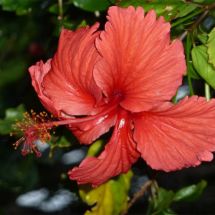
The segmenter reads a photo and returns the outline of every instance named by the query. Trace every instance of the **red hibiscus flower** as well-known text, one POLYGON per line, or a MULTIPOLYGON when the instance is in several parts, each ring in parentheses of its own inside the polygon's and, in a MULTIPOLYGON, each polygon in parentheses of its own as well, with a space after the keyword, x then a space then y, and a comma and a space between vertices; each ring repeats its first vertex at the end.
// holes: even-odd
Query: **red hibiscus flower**
MULTIPOLYGON (((142 8, 127 7, 129 8, 110 7, 108 11, 107 22, 103 31, 98 30, 98 23, 91 27, 81 28, 74 32, 69 30, 62 30, 57 51, 53 58, 45 63, 41 62, 29 68, 32 79, 32 83, 43 105, 60 120, 54 123, 43 123, 43 128, 49 129, 54 125, 67 125, 82 144, 90 144, 113 127, 113 133, 103 152, 97 157, 88 157, 79 166, 72 169, 69 173, 70 179, 75 180, 80 184, 89 183, 96 186, 117 175, 128 171, 136 160, 141 157, 154 169, 168 172, 186 167, 199 165, 203 161, 211 161, 213 157, 211 152, 215 151, 215 100, 208 102, 203 98, 195 96, 181 100, 178 104, 174 105, 169 101, 175 95, 177 88, 181 85, 183 75, 186 70, 182 41, 178 40, 170 41, 170 24, 164 21, 163 17, 157 18, 153 9, 145 15, 142 8)), ((41 137, 42 131, 38 132, 36 127, 34 133, 31 128, 31 141, 41 137)))

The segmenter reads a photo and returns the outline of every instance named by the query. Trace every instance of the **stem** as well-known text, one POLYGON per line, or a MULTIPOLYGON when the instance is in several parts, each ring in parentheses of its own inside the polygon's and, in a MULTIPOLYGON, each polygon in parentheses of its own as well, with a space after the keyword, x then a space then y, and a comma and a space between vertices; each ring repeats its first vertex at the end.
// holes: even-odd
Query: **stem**
POLYGON ((58 20, 61 20, 59 21, 63 20, 63 0, 58 0, 59 13, 58 20))
POLYGON ((121 215, 125 215, 127 214, 129 209, 133 206, 136 201, 142 197, 150 186, 151 186, 153 182, 154 181, 150 180, 148 181, 144 184, 142 186, 140 190, 134 194, 133 198, 131 200, 128 204, 127 208, 126 209, 121 215))
POLYGON ((205 6, 205 7, 207 10, 211 10, 215 8, 215 2, 213 3, 205 6))
POLYGON ((153 211, 154 205, 152 202, 156 199, 156 196, 159 191, 159 187, 156 180, 154 180, 153 179, 152 184, 150 188, 151 188, 151 192, 150 190, 151 194, 149 199, 149 203, 146 213, 146 215, 151 215, 153 211))
POLYGON ((193 96, 194 94, 194 92, 192 84, 192 79, 189 72, 188 71, 187 77, 188 75, 188 83, 190 94, 190 96, 193 96))
POLYGON ((193 22, 195 23, 191 26, 191 30, 195 29, 207 15, 209 12, 209 10, 208 10, 204 11, 204 13, 195 21, 197 22, 193 22))
POLYGON ((175 95, 172 99, 172 103, 175 104, 177 103, 176 97, 177 99, 178 89, 175 95))
POLYGON ((209 101, 211 98, 210 90, 210 86, 205 82, 205 96, 207 101, 209 101))
POLYGON ((188 34, 186 39, 185 50, 186 59, 187 69, 188 87, 189 85, 190 96, 194 95, 194 92, 192 84, 192 80, 190 72, 191 67, 190 69, 190 65, 189 63, 190 59, 190 53, 192 45, 191 42, 191 38, 190 34, 188 34))

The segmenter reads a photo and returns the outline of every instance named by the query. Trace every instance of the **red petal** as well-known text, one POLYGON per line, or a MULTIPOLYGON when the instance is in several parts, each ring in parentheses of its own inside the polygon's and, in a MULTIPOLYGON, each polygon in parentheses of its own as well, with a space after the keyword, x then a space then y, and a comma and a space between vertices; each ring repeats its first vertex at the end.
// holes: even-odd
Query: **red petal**
POLYGON ((65 113, 69 115, 85 115, 92 114, 96 112, 95 107, 96 103, 101 99, 101 93, 99 89, 96 85, 93 79, 92 75, 92 71, 94 66, 98 59, 98 54, 94 45, 95 39, 99 33, 95 33, 98 27, 97 24, 92 27, 82 28, 74 32, 67 30, 63 30, 60 37, 58 49, 52 61, 52 69, 47 75, 43 83, 45 91, 47 95, 53 102, 57 109, 61 110, 65 113))
POLYGON ((84 160, 79 167, 76 167, 69 171, 69 176, 71 180, 77 180, 79 184, 83 184, 90 183, 94 186, 98 186, 108 180, 108 179, 121 173, 127 172, 130 168, 132 164, 136 161, 140 154, 136 150, 136 144, 132 137, 133 133, 131 129, 131 121, 129 116, 127 112, 123 111, 118 115, 118 118, 113 134, 109 142, 106 146, 104 151, 100 154, 98 158, 93 157, 89 157, 84 160))
POLYGON ((88 144, 90 144, 103 134, 105 133, 115 124, 117 116, 116 114, 117 112, 117 108, 115 107, 110 107, 109 110, 105 108, 104 109, 102 112, 94 116, 86 117, 85 116, 86 120, 85 122, 78 123, 71 126, 69 126, 69 127, 73 133, 78 139, 81 143, 88 144), (90 119, 91 120, 88 120, 86 119, 90 119))
POLYGON ((138 149, 141 154, 143 159, 154 169, 168 171, 177 170, 186 167, 195 166, 199 165, 202 161, 210 161, 214 158, 211 152, 215 151, 215 99, 208 102, 203 98, 194 96, 194 97, 184 99, 176 105, 167 106, 161 107, 160 111, 142 113, 142 116, 136 118, 135 123, 135 128, 134 137, 138 144, 138 149))
POLYGON ((49 111, 56 116, 59 116, 59 112, 54 106, 52 101, 46 96, 43 93, 42 81, 43 81, 45 75, 49 72, 51 68, 51 63, 50 65, 51 59, 50 59, 44 64, 42 61, 38 62, 34 65, 29 68, 30 76, 31 74, 32 84, 33 86, 44 107, 49 111))
POLYGON ((169 100, 173 97, 178 87, 181 83, 183 75, 186 69, 183 51, 183 46, 181 41, 177 40, 170 44, 170 24, 165 22, 162 16, 156 20, 156 14, 152 9, 144 18, 144 11, 139 6, 135 11, 134 7, 123 8, 111 7, 108 12, 108 21, 105 26, 105 29, 96 40, 96 46, 103 59, 96 64, 94 72, 94 78, 97 84, 108 97, 114 94, 119 93, 123 95, 125 99, 120 104, 125 108, 133 112, 149 110, 153 106, 158 105, 164 101, 169 100))

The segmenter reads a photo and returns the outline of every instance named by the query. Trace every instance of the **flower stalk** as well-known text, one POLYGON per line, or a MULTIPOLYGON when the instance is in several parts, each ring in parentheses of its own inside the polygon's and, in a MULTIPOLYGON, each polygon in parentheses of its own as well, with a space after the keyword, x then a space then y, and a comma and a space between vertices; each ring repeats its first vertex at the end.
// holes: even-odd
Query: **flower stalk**
POLYGON ((205 96, 207 101, 209 101, 211 98, 210 88, 209 84, 205 82, 205 96))

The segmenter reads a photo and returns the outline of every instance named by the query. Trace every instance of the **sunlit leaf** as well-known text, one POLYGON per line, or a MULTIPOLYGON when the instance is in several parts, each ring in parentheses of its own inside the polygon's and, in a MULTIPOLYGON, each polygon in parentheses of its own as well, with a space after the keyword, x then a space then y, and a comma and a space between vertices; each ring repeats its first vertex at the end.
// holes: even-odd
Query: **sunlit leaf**
POLYGON ((23 114, 25 110, 23 105, 20 105, 16 108, 10 108, 6 110, 5 117, 4 119, 0 119, 0 134, 3 135, 9 134, 12 130, 12 126, 16 121, 17 120, 21 120, 23 118, 23 114))
MULTIPOLYGON (((187 15, 196 9, 196 6, 191 4, 182 4, 184 5, 180 5, 180 9, 179 7, 178 10, 177 14, 175 18, 178 18, 183 17, 187 15)), ((177 11, 176 7, 175 10, 177 11)))
POLYGON ((117 215, 124 210, 127 206, 128 195, 128 191, 130 186, 130 182, 132 175, 131 171, 126 174, 123 174, 116 179, 112 180, 110 180, 107 182, 94 189, 93 189, 88 186, 81 186, 80 190, 79 191, 81 197, 83 201, 87 203, 88 205, 93 206, 90 210, 85 213, 85 215, 117 215))
POLYGON ((199 46, 197 46, 192 49, 192 56, 193 64, 196 70, 199 74, 209 85, 215 89, 215 69, 208 61, 207 47, 203 45, 199 46))
POLYGON ((90 156, 94 156, 98 155, 98 154, 101 150, 103 146, 103 141, 102 140, 98 140, 92 144, 89 149, 87 155, 90 156))
POLYGON ((181 0, 158 0, 150 1, 150 3, 146 0, 122 0, 120 3, 121 6, 126 7, 130 5, 137 6, 141 6, 143 7, 145 11, 149 11, 150 9, 154 9, 158 15, 160 15, 164 16, 166 20, 170 20, 181 17, 185 16, 191 12, 196 9, 196 5, 186 3, 185 1, 181 0))
POLYGON ((207 182, 203 180, 197 184, 191 185, 183 188, 179 190, 175 193, 174 201, 178 202, 179 201, 191 201, 195 200, 199 198, 206 187, 207 186, 207 182))
POLYGON ((112 192, 114 203, 114 205, 113 214, 120 214, 120 212, 125 210, 127 208, 128 192, 130 187, 130 183, 132 175, 133 174, 129 171, 127 174, 123 174, 116 180, 111 180, 110 182, 112 186, 112 192))
POLYGON ((213 28, 213 29, 209 34, 209 36, 207 44, 208 49, 209 63, 211 63, 214 67, 215 69, 215 28, 213 28))

